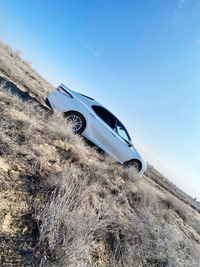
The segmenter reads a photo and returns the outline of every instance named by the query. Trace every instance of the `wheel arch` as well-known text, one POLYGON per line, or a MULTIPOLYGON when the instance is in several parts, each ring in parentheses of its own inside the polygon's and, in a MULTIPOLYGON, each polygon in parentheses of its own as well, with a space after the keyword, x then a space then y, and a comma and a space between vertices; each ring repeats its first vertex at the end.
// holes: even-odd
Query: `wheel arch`
POLYGON ((87 124, 86 116, 82 113, 80 111, 76 110, 72 109, 74 110, 69 110, 65 112, 63 112, 64 116, 67 116, 68 113, 75 112, 80 114, 84 119, 86 124, 87 124))
POLYGON ((137 161, 139 165, 139 171, 138 169, 139 173, 142 169, 142 164, 141 160, 137 159, 138 158, 135 158, 131 159, 127 161, 125 161, 123 165, 126 167, 129 166, 127 165, 133 161, 137 161))

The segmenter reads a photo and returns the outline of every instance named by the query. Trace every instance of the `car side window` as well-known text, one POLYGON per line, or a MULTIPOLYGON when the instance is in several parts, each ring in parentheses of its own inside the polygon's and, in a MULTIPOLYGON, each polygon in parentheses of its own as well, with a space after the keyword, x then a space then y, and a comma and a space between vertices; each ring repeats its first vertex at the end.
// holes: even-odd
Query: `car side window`
POLYGON ((115 125, 117 120, 109 111, 104 108, 100 106, 97 106, 93 105, 92 107, 96 114, 106 123, 113 129, 115 128, 115 125))
POLYGON ((117 120, 114 130, 116 131, 118 135, 122 137, 125 141, 129 141, 130 139, 130 137, 127 131, 120 121, 117 120))

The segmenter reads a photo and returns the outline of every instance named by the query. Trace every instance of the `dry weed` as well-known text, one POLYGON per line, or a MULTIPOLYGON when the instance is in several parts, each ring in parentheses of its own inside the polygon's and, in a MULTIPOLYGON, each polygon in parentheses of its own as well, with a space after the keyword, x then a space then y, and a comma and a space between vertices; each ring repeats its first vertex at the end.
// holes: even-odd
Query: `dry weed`
POLYGON ((0 71, 1 75, 17 85, 24 90, 29 92, 33 94, 35 96, 41 101, 45 98, 47 93, 54 89, 53 88, 52 85, 43 79, 36 71, 31 68, 30 64, 23 59, 22 60, 21 54, 19 51, 15 51, 13 50, 7 45, 0 41, 0 71))
MULTIPOLYGON (((154 188, 146 185, 144 178, 139 178, 133 169, 125 169, 108 156, 97 152, 98 149, 89 147, 80 136, 73 134, 70 127, 66 127, 66 122, 62 115, 48 111, 36 100, 43 101, 51 86, 45 81, 21 58, 19 53, 14 52, 6 45, 0 42, 0 60, 2 64, 0 68, 2 75, 18 85, 22 90, 30 92, 36 99, 27 94, 27 97, 19 97, 24 92, 14 88, 19 94, 13 95, 14 90, 11 88, 9 93, 7 82, 0 86, 0 154, 2 158, 3 170, 0 176, 4 204, 6 199, 13 198, 0 207, 3 213, 7 212, 14 223, 17 213, 20 218, 15 223, 16 231, 12 230, 16 236, 20 235, 16 242, 21 246, 19 250, 15 248, 14 255, 19 255, 26 258, 25 263, 17 258, 16 262, 26 266, 34 265, 39 266, 187 266, 199 263, 200 247, 199 218, 196 213, 185 204, 182 206, 181 202, 176 202, 166 196, 161 202, 157 197, 154 188), (35 217, 37 221, 38 233, 33 216, 33 203, 35 199, 35 217), (25 250, 28 245, 30 250, 27 254, 21 252, 21 247, 25 250), (31 237, 34 245, 29 246, 27 240, 31 237), (38 243, 33 254, 36 237, 38 239, 38 243), (23 236, 23 244, 19 242, 23 236)), ((154 176, 155 172, 150 172, 152 179, 173 193, 177 190, 161 176, 154 176)), ((14 245, 5 233, 4 238, 8 243, 6 250, 4 241, 0 252, 4 257, 14 245)), ((9 218, 3 215, 2 219, 9 218)))
POLYGON ((39 244, 41 249, 44 250, 41 260, 42 265, 49 266, 50 262, 55 261, 56 265, 64 266, 78 263, 81 267, 85 264, 91 264, 91 255, 93 250, 97 249, 98 243, 105 233, 107 228, 113 224, 116 216, 112 214, 108 203, 104 202, 93 208, 92 201, 93 194, 99 189, 92 185, 87 185, 90 183, 87 176, 78 178, 79 174, 72 167, 65 170, 63 174, 63 178, 60 183, 52 193, 49 199, 48 199, 42 212, 37 213, 37 217, 40 227, 40 237, 39 244))

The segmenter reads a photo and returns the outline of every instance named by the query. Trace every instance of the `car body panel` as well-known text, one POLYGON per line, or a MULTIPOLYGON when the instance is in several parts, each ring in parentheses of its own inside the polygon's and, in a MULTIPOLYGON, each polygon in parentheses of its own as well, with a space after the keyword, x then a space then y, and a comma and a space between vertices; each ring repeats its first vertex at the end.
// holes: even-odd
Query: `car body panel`
MULTIPOLYGON (((104 108, 107 112, 108 110, 99 103, 93 99, 89 98, 74 91, 70 89, 63 84, 62 84, 57 88, 61 88, 52 92, 48 95, 48 100, 53 110, 56 110, 60 112, 65 113, 69 111, 76 111, 82 114, 86 121, 86 127, 82 133, 82 137, 83 136, 92 142, 114 158, 122 164, 131 160, 136 159, 141 162, 141 169, 138 175, 142 175, 146 169, 146 163, 139 153, 137 151, 132 143, 131 139, 128 144, 123 138, 102 119, 95 112, 92 106, 98 106, 104 108), (129 144, 132 144, 131 147, 129 144)), ((111 114, 118 120, 110 111, 108 112, 111 114)))

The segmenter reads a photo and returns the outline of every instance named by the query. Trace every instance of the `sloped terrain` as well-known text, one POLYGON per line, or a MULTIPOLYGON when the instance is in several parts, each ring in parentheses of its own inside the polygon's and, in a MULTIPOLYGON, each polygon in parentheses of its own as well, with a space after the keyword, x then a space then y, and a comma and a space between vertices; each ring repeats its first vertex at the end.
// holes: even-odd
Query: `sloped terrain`
MULTIPOLYGON (((195 209, 199 212, 200 212, 200 202, 194 199, 181 190, 175 185, 167 179, 152 166, 150 165, 148 165, 148 167, 147 171, 145 175, 155 182, 156 184, 162 186, 160 187, 164 188, 173 195, 183 202, 189 205, 195 209)), ((189 177, 188 178, 189 180, 189 177)))
POLYGON ((157 173, 150 168, 144 177, 139 178, 133 169, 125 169, 109 157, 97 151, 95 147, 90 147, 80 136, 74 135, 61 114, 53 114, 44 104, 44 100, 48 92, 53 87, 45 81, 17 54, 4 44, 0 43, 1 86, 0 91, 0 191, 0 234, 1 238, 0 251, 0 266, 191 266, 200 266, 200 216, 198 210, 193 208, 186 200, 179 197, 179 193, 172 195, 173 187, 168 191, 167 180, 162 182, 157 173))

